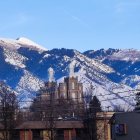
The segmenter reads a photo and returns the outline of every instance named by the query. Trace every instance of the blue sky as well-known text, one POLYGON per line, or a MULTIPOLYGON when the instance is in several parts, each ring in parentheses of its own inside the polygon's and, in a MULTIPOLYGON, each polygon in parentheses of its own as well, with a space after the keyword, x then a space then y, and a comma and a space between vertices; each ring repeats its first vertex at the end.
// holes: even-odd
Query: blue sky
POLYGON ((134 48, 139 49, 140 43, 140 0, 1 0, 0 3, 1 6, 0 11, 0 37, 10 38, 15 39, 24 36, 49 49, 56 48, 63 48, 76 49, 82 52, 88 50, 95 50, 103 48, 107 49, 110 48, 122 48, 120 49, 129 48, 134 48))

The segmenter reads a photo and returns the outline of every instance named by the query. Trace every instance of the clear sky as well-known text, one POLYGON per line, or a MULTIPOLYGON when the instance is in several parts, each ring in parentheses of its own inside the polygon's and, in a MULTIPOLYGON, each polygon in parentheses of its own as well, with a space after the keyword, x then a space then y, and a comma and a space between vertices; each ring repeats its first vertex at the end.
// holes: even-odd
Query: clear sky
POLYGON ((139 49, 140 45, 140 0, 0 0, 0 37, 16 39, 16 38, 24 36, 49 49, 56 48, 67 48, 76 49, 82 52, 88 50, 95 50, 103 48, 107 49, 110 48, 134 48, 139 49))

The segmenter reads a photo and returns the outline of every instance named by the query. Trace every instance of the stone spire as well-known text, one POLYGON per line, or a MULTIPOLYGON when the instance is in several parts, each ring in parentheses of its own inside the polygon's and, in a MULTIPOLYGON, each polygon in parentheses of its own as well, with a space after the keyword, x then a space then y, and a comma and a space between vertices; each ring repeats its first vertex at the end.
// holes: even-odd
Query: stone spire
POLYGON ((73 60, 69 65, 69 77, 74 77, 74 66, 75 64, 73 60))
POLYGON ((49 83, 50 82, 51 82, 55 81, 54 74, 55 73, 53 69, 53 68, 50 67, 48 70, 49 83))

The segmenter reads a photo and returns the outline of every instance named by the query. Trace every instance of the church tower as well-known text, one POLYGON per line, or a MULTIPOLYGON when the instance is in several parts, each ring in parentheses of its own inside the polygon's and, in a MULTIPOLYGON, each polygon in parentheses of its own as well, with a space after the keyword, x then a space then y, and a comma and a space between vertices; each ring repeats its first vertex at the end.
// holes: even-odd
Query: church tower
POLYGON ((41 92, 40 96, 41 100, 46 100, 47 101, 48 99, 48 102, 52 100, 53 99, 54 101, 57 97, 57 92, 58 94, 57 87, 57 83, 55 81, 54 75, 55 73, 53 69, 53 68, 50 67, 48 70, 48 81, 46 82, 45 83, 44 87, 41 88, 41 92))
POLYGON ((53 69, 53 68, 50 67, 48 70, 48 79, 50 80, 48 80, 50 83, 55 81, 54 75, 55 73, 53 69))
POLYGON ((83 98, 83 87, 82 82, 81 84, 78 80, 78 77, 75 77, 74 70, 74 64, 75 66, 74 62, 71 62, 69 65, 69 76, 65 78, 64 77, 64 82, 59 84, 59 95, 60 99, 62 97, 66 99, 70 99, 74 101, 81 102, 83 101, 82 96, 83 98))

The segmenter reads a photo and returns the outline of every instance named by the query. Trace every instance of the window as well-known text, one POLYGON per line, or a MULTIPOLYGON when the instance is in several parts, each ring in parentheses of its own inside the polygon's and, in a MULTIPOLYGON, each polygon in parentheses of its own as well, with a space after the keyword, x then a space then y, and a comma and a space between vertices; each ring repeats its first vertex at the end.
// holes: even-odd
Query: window
POLYGON ((75 93, 72 93, 71 97, 74 99, 76 98, 75 93))
POLYGON ((82 90, 82 86, 79 86, 79 90, 82 90))
POLYGON ((80 92, 79 95, 79 101, 82 101, 82 96, 80 92))
POLYGON ((72 89, 76 88, 75 87, 75 85, 73 81, 72 83, 72 89))
POLYGON ((43 139, 49 139, 49 138, 51 135, 50 131, 46 130, 42 130, 44 131, 40 131, 40 137, 43 139))
POLYGON ((115 133, 118 135, 125 135, 127 133, 126 128, 126 124, 116 124, 115 127, 115 133))

